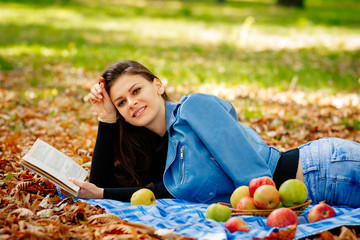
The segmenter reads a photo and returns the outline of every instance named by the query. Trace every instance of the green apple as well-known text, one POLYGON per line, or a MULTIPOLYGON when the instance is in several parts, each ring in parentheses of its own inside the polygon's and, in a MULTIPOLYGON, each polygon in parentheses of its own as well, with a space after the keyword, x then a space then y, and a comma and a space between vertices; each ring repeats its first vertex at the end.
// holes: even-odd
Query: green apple
POLYGON ((279 189, 280 198, 282 203, 285 207, 290 207, 298 205, 303 203, 307 200, 308 192, 307 188, 303 182, 299 180, 295 179, 289 179, 282 184, 279 189))
POLYGON ((233 191, 233 192, 230 198, 230 202, 233 208, 236 208, 238 203, 241 198, 245 197, 249 197, 250 195, 249 191, 249 187, 247 186, 241 186, 237 188, 233 191))
POLYGON ((144 188, 142 188, 133 193, 130 200, 132 206, 139 205, 147 205, 156 204, 156 199, 154 194, 151 190, 144 188))
POLYGON ((231 218, 231 212, 230 208, 224 205, 218 203, 214 203, 210 205, 209 205, 206 211, 206 218, 208 219, 212 219, 219 222, 225 222, 229 219, 231 218))

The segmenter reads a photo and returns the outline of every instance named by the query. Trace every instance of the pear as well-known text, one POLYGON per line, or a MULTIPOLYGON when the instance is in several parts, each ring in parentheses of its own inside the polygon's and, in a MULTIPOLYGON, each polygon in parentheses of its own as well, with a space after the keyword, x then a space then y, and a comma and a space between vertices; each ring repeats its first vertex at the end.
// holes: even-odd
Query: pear
POLYGON ((150 190, 146 188, 142 188, 133 193, 131 197, 130 202, 132 206, 141 205, 147 205, 156 204, 156 199, 154 193, 150 190))

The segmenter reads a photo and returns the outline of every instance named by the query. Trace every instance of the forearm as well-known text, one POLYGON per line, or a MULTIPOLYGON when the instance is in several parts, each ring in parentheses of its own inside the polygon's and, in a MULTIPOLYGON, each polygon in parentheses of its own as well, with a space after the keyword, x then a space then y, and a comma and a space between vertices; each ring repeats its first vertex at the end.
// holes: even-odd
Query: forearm
POLYGON ((92 160, 89 182, 93 183, 99 187, 110 187, 114 186, 115 181, 113 172, 114 164, 113 166, 114 156, 114 143, 116 127, 116 122, 115 124, 111 124, 100 122, 99 123, 98 133, 97 137, 93 155, 92 160))

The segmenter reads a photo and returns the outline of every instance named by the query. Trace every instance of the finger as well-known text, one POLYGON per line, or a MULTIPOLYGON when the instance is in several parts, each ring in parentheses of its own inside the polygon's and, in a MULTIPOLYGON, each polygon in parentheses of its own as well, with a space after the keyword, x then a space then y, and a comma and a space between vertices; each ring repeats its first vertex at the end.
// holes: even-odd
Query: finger
POLYGON ((89 93, 85 96, 84 97, 83 99, 84 101, 85 102, 91 101, 90 96, 91 98, 91 93, 89 93))
POLYGON ((100 85, 102 96, 103 97, 107 100, 110 100, 111 101, 110 97, 108 93, 105 88, 105 83, 106 82, 100 84, 100 85))
POLYGON ((99 90, 94 87, 94 88, 91 89, 91 93, 95 96, 95 98, 99 100, 99 101, 103 99, 102 93, 100 93, 98 92, 102 90, 99 90))
POLYGON ((91 93, 90 92, 87 96, 87 97, 90 101, 92 105, 93 104, 99 102, 99 99, 91 93))
POLYGON ((76 185, 80 187, 82 187, 83 183, 83 182, 77 180, 77 179, 69 177, 68 180, 75 184, 76 185))
POLYGON ((105 87, 105 79, 103 77, 99 77, 98 81, 99 79, 99 84, 103 83, 105 87))
POLYGON ((110 97, 107 92, 108 91, 104 91, 102 94, 102 96, 103 96, 105 100, 107 100, 111 101, 110 97))
POLYGON ((102 85, 104 84, 102 84, 98 83, 100 84, 95 84, 93 88, 96 92, 96 93, 101 94, 102 94, 103 90, 103 89, 102 85))
POLYGON ((90 103, 93 105, 98 103, 102 101, 100 100, 91 94, 89 97, 90 103))
POLYGON ((91 93, 96 96, 96 95, 100 94, 98 92, 98 90, 95 85, 91 90, 91 93))

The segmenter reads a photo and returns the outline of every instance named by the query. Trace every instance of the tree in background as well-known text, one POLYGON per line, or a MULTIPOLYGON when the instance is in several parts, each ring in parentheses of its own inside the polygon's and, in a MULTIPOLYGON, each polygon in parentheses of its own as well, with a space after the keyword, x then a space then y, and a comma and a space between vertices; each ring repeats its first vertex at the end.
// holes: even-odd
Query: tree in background
POLYGON ((277 0, 277 4, 283 6, 291 6, 300 7, 304 7, 304 0, 277 0))

